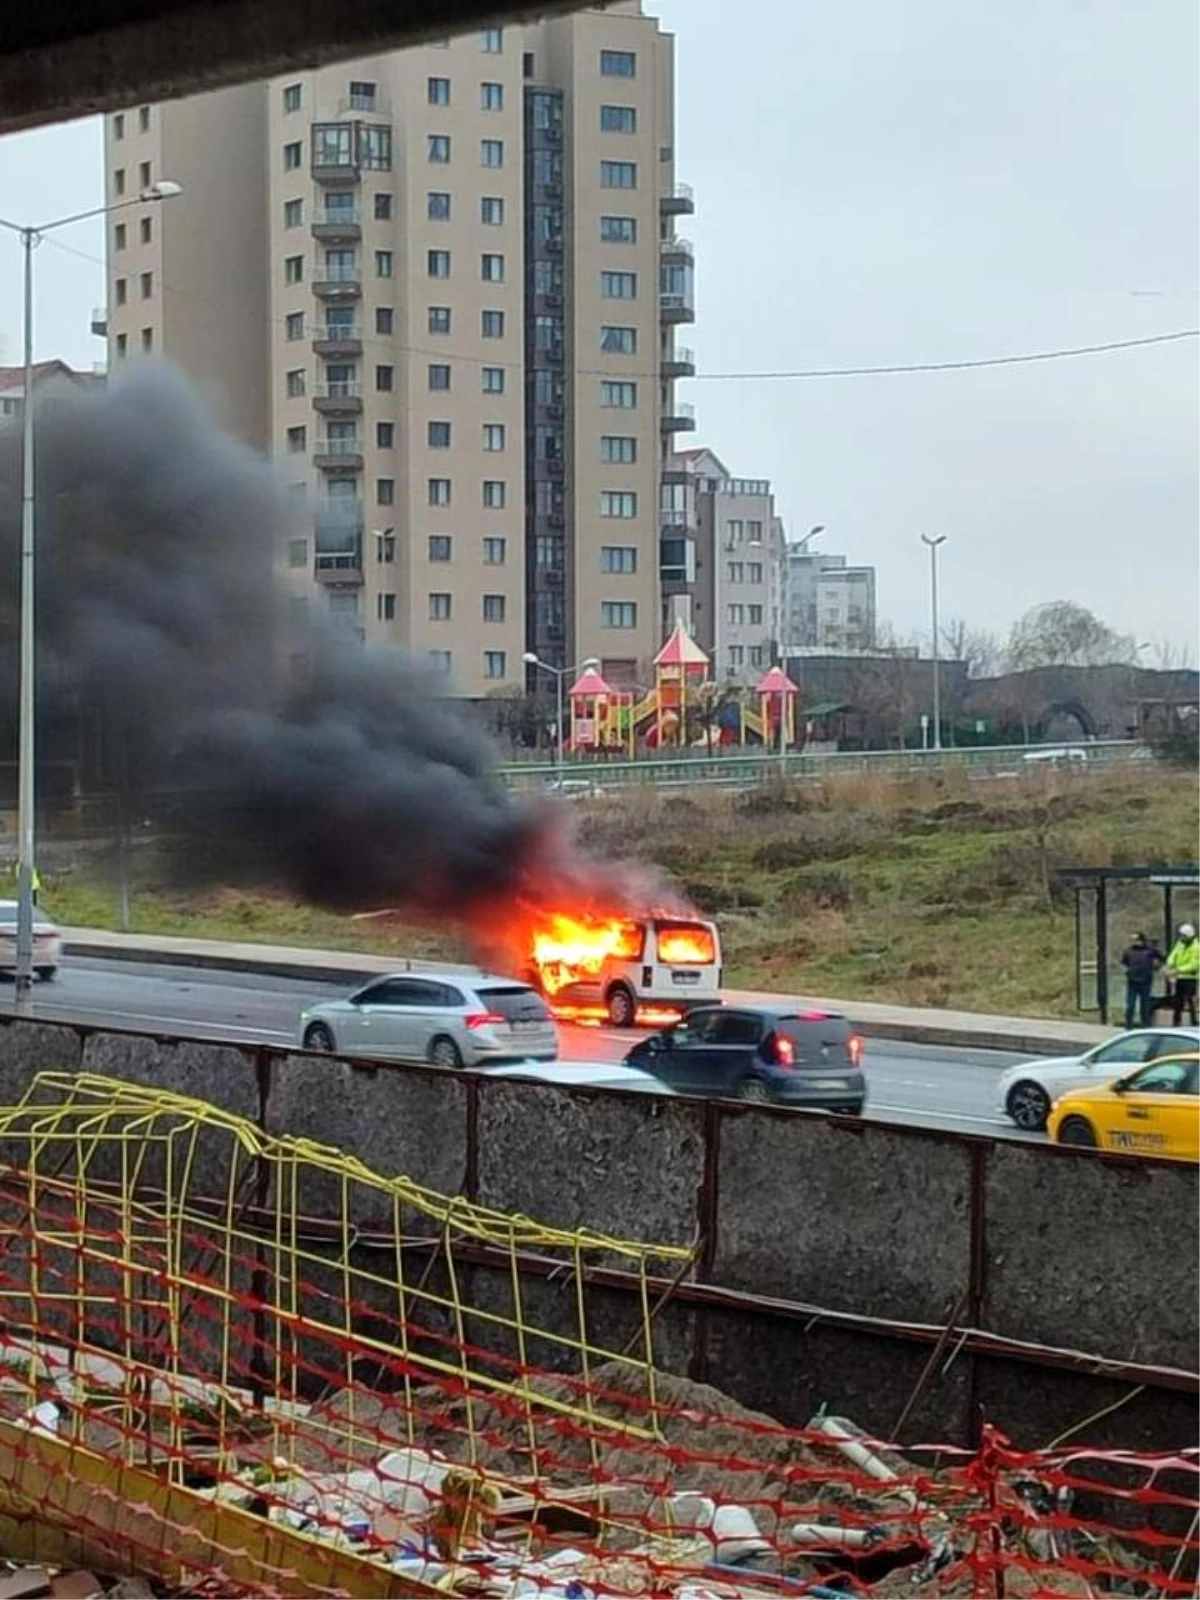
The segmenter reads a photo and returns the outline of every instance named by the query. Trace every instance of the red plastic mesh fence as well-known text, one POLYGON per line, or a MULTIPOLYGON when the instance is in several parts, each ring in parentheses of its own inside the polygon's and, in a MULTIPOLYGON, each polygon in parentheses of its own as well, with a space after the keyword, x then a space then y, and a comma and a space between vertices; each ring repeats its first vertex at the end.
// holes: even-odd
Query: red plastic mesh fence
POLYGON ((1190 1595, 1196 1590, 1198 1452, 1018 1451, 992 1431, 975 1454, 935 1445, 897 1449, 864 1438, 849 1420, 822 1415, 798 1431, 655 1368, 651 1250, 489 1214, 378 1178, 330 1153, 264 1138, 192 1104, 86 1079, 42 1081, 54 1104, 0 1115, 0 1194, 0 1554, 146 1574, 173 1592, 242 1595, 449 1593, 509 1597, 812 1595, 1190 1595), (621 1261, 628 1291, 593 1304, 588 1263, 621 1261))

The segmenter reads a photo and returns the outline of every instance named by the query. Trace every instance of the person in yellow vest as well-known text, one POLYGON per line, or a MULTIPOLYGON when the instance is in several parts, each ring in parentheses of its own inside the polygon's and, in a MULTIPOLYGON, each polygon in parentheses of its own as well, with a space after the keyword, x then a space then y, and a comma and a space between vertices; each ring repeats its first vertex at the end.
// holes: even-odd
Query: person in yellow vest
MULTIPOLYGON (((40 876, 35 865, 32 872, 32 900, 35 906, 38 902, 38 897, 41 885, 40 876)), ((14 878, 19 880, 20 865, 17 861, 12 868, 14 878)))
POLYGON ((1200 978, 1200 944, 1193 924, 1185 923, 1179 927, 1177 939, 1167 956, 1166 970, 1173 983, 1173 1025, 1179 1027, 1186 1007, 1192 1026, 1197 1025, 1197 989, 1200 978))

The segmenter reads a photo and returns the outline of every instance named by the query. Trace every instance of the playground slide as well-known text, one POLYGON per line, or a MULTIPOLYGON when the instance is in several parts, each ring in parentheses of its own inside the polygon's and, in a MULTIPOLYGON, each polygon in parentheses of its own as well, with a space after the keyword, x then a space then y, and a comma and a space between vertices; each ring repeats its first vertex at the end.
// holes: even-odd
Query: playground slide
POLYGON ((743 706, 741 714, 744 733, 752 733, 763 742, 766 743, 766 732, 763 719, 761 715, 743 706))

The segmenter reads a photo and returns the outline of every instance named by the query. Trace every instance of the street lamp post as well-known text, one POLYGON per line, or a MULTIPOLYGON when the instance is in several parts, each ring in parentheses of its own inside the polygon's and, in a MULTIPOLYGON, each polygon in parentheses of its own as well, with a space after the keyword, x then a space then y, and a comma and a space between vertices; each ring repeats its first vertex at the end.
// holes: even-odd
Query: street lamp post
POLYGON ((940 661, 940 645, 938 603, 938 581, 937 552, 948 536, 928 536, 923 534, 920 539, 930 550, 930 561, 933 705, 932 711, 933 729, 932 749, 936 752, 941 752, 940 661))
POLYGON ((18 1004, 27 1001, 33 984, 35 851, 34 842, 35 774, 35 508, 33 390, 33 253, 47 232, 131 206, 167 199, 182 192, 180 185, 164 179, 133 198, 33 226, 20 225, 0 217, 0 226, 20 236, 23 253, 23 351, 22 494, 20 558, 17 917, 16 925, 15 996, 18 1004))
POLYGON ((523 663, 553 676, 556 684, 556 719, 555 762, 556 777, 561 782, 564 764, 565 742, 564 734, 565 710, 564 699, 565 693, 564 686, 566 678, 580 672, 600 667, 599 660, 593 657, 586 658, 576 666, 558 668, 544 662, 534 652, 525 652, 522 657, 523 663))

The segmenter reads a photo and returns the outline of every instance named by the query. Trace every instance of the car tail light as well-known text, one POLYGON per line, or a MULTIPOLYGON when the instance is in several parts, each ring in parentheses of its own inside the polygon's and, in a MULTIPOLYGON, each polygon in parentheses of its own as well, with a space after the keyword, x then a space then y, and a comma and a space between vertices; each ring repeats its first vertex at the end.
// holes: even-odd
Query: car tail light
POLYGON ((856 1035, 851 1035, 848 1042, 849 1051, 852 1063, 856 1068, 861 1066, 864 1049, 864 1040, 862 1036, 856 1035))
POLYGON ((774 1060, 779 1066, 790 1067, 795 1066, 795 1046, 791 1039, 782 1035, 777 1035, 774 1042, 774 1060))
POLYGON ((472 1031, 485 1027, 505 1024, 506 1018, 499 1014, 483 1012, 468 1014, 464 1019, 465 1026, 472 1031))

